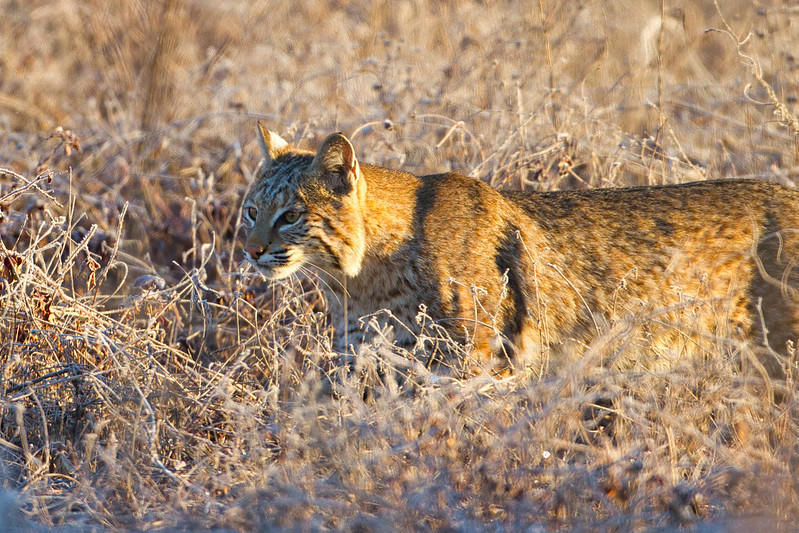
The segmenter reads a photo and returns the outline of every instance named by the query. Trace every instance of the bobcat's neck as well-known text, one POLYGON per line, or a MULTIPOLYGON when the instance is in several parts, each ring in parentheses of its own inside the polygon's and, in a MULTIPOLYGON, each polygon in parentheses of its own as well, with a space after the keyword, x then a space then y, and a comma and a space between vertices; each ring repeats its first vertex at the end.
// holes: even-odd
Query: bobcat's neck
MULTIPOLYGON (((361 207, 365 237, 365 251, 358 275, 346 278, 342 273, 320 272, 337 335, 338 342, 343 343, 347 338, 352 342, 363 335, 359 318, 385 309, 391 309, 394 316, 405 323, 413 323, 420 301, 425 300, 411 288, 418 287, 419 283, 412 243, 415 237, 414 222, 420 178, 409 174, 366 165, 361 165, 362 175, 366 180, 367 192, 361 207)), ((406 328, 399 328, 395 341, 406 344, 412 344, 414 340, 406 328)))
POLYGON ((358 274, 352 278, 341 272, 329 271, 317 271, 323 280, 325 289, 337 298, 347 293, 347 298, 379 304, 386 296, 385 291, 396 293, 399 286, 408 286, 407 276, 413 276, 413 269, 409 267, 413 254, 403 251, 415 237, 414 226, 414 214, 416 210, 416 195, 421 179, 413 175, 369 165, 361 165, 362 176, 366 181, 366 194, 361 204, 360 214, 363 218, 365 249, 358 274))
POLYGON ((368 185, 363 213, 366 242, 366 251, 364 262, 379 260, 390 256, 414 237, 414 215, 416 204, 416 194, 421 179, 410 174, 362 164, 362 174, 368 185))

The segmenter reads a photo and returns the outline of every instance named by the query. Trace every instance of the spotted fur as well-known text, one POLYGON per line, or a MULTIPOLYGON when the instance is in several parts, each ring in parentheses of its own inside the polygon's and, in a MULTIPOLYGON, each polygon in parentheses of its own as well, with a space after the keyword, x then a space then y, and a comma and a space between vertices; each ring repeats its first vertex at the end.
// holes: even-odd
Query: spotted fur
MULTIPOLYGON (((799 192, 760 181, 727 180, 658 187, 541 193, 496 191, 480 181, 455 173, 418 176, 359 163, 350 142, 341 133, 329 136, 316 153, 293 149, 275 133, 259 128, 264 166, 243 205, 247 259, 270 279, 284 278, 305 269, 319 275, 326 289, 338 340, 359 338, 359 318, 387 308, 406 327, 396 328, 396 341, 409 347, 417 341, 419 304, 458 340, 469 343, 479 360, 506 354, 505 365, 527 364, 538 371, 568 364, 610 327, 625 328, 628 344, 616 364, 668 365, 689 353, 706 353, 719 338, 754 341, 784 354, 787 341, 795 341, 799 332, 796 261, 799 256, 799 192)), ((775 358, 764 363, 773 374, 780 374, 780 363, 775 358)))

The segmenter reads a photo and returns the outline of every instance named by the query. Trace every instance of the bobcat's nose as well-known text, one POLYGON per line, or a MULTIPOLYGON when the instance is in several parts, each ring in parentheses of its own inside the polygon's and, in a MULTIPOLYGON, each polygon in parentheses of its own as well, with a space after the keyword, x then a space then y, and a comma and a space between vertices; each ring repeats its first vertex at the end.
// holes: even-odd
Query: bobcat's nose
POLYGON ((245 246, 244 250, 248 254, 251 259, 256 260, 265 252, 265 248, 257 246, 245 246))

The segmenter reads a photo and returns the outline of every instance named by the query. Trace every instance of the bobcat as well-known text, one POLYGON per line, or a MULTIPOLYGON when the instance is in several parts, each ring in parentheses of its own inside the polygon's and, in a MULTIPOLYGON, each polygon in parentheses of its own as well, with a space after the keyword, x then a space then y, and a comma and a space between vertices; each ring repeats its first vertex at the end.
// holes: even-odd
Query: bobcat
POLYGON ((259 125, 259 142, 265 161, 243 204, 246 259, 269 279, 281 279, 308 270, 322 278, 340 348, 344 338, 363 339, 358 319, 387 308, 405 327, 396 328, 396 343, 411 347, 416 341, 420 304, 491 371, 503 371, 521 364, 538 371, 574 361, 599 334, 614 324, 630 324, 625 353, 617 364, 643 362, 650 367, 669 365, 689 353, 702 353, 723 339, 755 341, 768 356, 764 362, 771 374, 782 373, 777 354, 799 335, 796 261, 799 256, 799 192, 761 181, 725 180, 652 187, 550 192, 497 191, 479 180, 453 172, 421 176, 359 163, 349 139, 338 132, 328 136, 316 153, 292 148, 281 137, 259 125))

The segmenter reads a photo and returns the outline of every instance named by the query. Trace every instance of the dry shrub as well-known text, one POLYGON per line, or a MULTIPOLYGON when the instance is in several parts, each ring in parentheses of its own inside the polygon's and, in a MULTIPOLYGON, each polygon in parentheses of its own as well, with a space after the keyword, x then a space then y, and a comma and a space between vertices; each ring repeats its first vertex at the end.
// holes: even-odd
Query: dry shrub
POLYGON ((713 2, 364 2, 128 2, 119 6, 97 1, 4 1, 0 23, 0 292, 0 444, 4 484, 0 510, 12 523, 122 528, 345 529, 494 529, 639 530, 679 526, 726 527, 733 518, 752 528, 792 528, 799 518, 795 472, 799 466, 795 359, 788 362, 788 382, 774 385, 732 362, 754 360, 753 349, 719 340, 717 354, 664 371, 608 368, 623 325, 607 331, 591 350, 595 361, 539 380, 522 371, 515 378, 456 380, 427 367, 427 347, 450 342, 432 323, 414 353, 403 353, 390 345, 392 321, 387 314, 365 320, 381 340, 346 357, 333 353, 320 295, 312 280, 274 285, 240 269, 238 205, 258 163, 253 124, 260 118, 294 143, 313 148, 333 129, 350 134, 363 161, 422 172, 456 169, 500 186, 538 190, 678 182, 720 176, 756 177, 794 186, 797 175, 796 131, 790 129, 798 88, 796 9, 777 3, 725 2, 722 21, 713 2))

